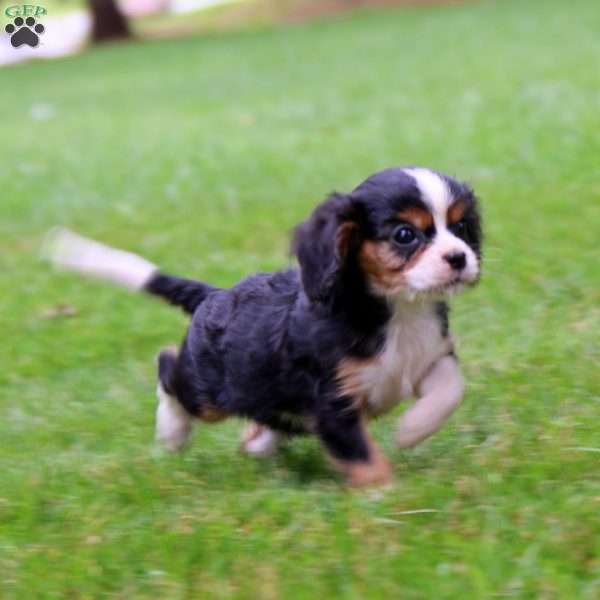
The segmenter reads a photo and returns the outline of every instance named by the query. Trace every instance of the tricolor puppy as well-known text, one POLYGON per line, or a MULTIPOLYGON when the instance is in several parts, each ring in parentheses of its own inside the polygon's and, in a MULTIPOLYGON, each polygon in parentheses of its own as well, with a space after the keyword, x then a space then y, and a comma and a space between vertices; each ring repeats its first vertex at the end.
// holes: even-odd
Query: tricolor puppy
POLYGON ((393 168, 372 175, 349 194, 332 193, 295 231, 292 248, 301 268, 251 276, 229 289, 167 275, 140 257, 107 247, 62 229, 51 238, 49 249, 54 263, 157 295, 191 314, 191 323, 179 350, 165 350, 159 355, 157 437, 172 451, 183 447, 195 421, 214 422, 236 414, 252 421, 242 444, 247 452, 261 456, 275 451, 282 437, 308 433, 318 435, 327 454, 352 486, 386 482, 391 476, 390 466, 366 431, 369 419, 392 409, 400 400, 415 397, 416 401, 402 416, 396 433, 399 447, 412 446, 437 431, 462 400, 463 381, 449 332, 447 297, 479 280, 481 232, 476 198, 468 186, 442 174, 423 168, 393 168))

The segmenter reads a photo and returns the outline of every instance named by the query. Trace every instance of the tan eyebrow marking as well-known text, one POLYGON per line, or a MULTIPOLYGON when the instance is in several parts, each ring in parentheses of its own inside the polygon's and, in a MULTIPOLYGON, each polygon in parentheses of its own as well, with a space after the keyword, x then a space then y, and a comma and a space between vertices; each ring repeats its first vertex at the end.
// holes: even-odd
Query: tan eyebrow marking
POLYGON ((400 220, 407 222, 421 230, 425 231, 433 226, 433 216, 428 210, 417 207, 409 207, 397 213, 396 217, 400 220))
POLYGON ((449 208, 447 214, 447 224, 453 224, 461 220, 464 216, 467 210, 468 206, 467 202, 462 199, 457 199, 449 208))

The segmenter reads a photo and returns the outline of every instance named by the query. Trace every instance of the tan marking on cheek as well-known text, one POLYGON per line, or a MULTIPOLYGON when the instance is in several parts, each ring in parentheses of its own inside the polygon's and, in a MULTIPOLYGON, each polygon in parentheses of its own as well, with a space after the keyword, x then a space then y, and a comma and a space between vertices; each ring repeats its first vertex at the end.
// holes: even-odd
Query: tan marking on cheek
POLYGON ((396 216, 399 220, 404 221, 416 227, 422 231, 426 231, 433 226, 433 217, 430 212, 424 209, 416 207, 410 207, 399 212, 396 216))
POLYGON ((384 291, 388 290, 398 285, 403 278, 402 271, 405 265, 406 261, 392 250, 390 242, 384 241, 366 241, 363 244, 359 253, 359 264, 368 281, 374 288, 384 291))
POLYGON ((374 241, 370 240, 363 243, 359 255, 359 265, 373 290, 386 294, 396 293, 406 285, 405 272, 414 265, 425 250, 425 245, 418 249, 407 261, 395 252, 390 242, 386 241, 374 241))
POLYGON ((447 213, 447 223, 451 225, 456 223, 461 220, 464 216, 466 212, 467 208, 467 203, 463 200, 459 199, 450 206, 447 213))

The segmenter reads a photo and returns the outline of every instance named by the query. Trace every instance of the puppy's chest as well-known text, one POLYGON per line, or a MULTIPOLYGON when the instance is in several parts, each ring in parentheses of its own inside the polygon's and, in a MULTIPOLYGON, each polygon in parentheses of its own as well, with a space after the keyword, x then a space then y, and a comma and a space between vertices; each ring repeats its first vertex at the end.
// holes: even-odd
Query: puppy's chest
POLYGON ((416 392, 415 388, 432 365, 440 358, 452 350, 451 339, 442 336, 440 321, 433 311, 426 310, 405 315, 395 315, 387 326, 384 343, 381 351, 370 359, 350 359, 342 364, 338 374, 343 392, 353 396, 366 407, 368 413, 375 416, 391 409, 402 399, 413 396, 416 392))

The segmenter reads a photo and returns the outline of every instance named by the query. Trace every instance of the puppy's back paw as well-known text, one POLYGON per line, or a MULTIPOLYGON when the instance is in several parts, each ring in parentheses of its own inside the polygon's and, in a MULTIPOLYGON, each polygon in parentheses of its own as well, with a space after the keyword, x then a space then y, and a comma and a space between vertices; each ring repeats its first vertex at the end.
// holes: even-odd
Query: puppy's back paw
POLYGON ((252 423, 247 426, 242 435, 240 447, 243 452, 249 455, 260 458, 265 458, 274 455, 277 451, 280 445, 281 439, 281 435, 265 426, 256 423, 252 423))
POLYGON ((156 414, 156 439, 163 447, 172 452, 176 452, 184 448, 189 438, 192 431, 192 417, 179 402, 176 397, 169 395, 165 390, 160 382, 157 389, 158 403, 156 414))

